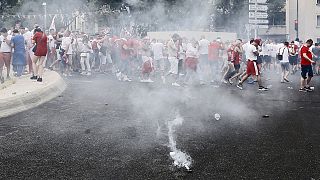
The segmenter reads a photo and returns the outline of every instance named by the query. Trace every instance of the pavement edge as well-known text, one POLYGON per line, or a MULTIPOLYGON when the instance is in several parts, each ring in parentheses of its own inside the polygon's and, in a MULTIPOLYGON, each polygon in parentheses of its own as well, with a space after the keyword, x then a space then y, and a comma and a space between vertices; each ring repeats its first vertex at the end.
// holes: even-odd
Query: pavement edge
POLYGON ((0 118, 2 118, 10 116, 30 109, 34 108, 55 98, 62 94, 65 90, 67 86, 65 82, 59 74, 56 74, 58 77, 56 81, 49 85, 43 88, 37 90, 31 93, 27 93, 22 95, 15 96, 14 98, 10 98, 4 102, 0 102, 0 118))

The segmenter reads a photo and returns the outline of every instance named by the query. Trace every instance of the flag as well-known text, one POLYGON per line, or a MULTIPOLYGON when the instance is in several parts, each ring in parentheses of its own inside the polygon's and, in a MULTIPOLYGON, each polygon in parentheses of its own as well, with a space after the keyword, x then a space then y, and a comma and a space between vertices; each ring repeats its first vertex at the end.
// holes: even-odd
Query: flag
POLYGON ((49 29, 52 30, 50 29, 54 29, 55 32, 56 30, 55 22, 56 14, 53 18, 49 29))

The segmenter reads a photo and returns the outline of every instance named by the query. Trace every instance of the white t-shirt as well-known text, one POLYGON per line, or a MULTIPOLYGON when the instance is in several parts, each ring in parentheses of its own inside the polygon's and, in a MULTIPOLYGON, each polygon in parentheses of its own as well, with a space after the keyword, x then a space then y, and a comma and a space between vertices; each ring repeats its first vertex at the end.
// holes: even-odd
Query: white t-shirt
MULTIPOLYGON (((6 43, 8 42, 4 42, 5 37, 2 35, 0 37, 1 46, 0 48, 0 52, 13 52, 11 51, 12 47, 11 46, 6 43)), ((10 43, 11 41, 12 36, 10 35, 9 36, 8 34, 7 39, 10 43)))
POLYGON ((70 37, 63 37, 62 39, 61 48, 65 50, 69 49, 68 50, 66 53, 67 54, 72 54, 73 50, 72 52, 72 46, 71 41, 72 43, 72 38, 70 37))
POLYGON ((246 56, 247 58, 248 59, 252 61, 256 61, 257 59, 257 55, 256 57, 255 52, 257 52, 257 48, 253 45, 251 44, 247 46, 246 56))
POLYGON ((210 43, 211 42, 206 39, 203 39, 199 41, 199 54, 203 55, 207 55, 208 53, 208 48, 210 43))
POLYGON ((283 60, 279 61, 282 63, 286 63, 289 62, 289 49, 288 48, 284 46, 285 47, 281 47, 279 50, 279 52, 282 56, 283 54, 283 60))
POLYGON ((269 44, 263 44, 262 48, 261 46, 262 50, 261 55, 267 56, 271 55, 269 53, 269 44))
POLYGON ((28 31, 27 32, 23 34, 25 40, 28 48, 30 48, 34 45, 32 43, 32 39, 33 35, 32 32, 28 31))
POLYGON ((55 41, 52 35, 50 34, 48 37, 48 42, 50 50, 51 49, 55 47, 55 41))
POLYGON ((190 42, 187 46, 186 57, 189 58, 198 58, 199 55, 198 50, 196 47, 194 47, 190 42))
POLYGON ((159 60, 163 58, 163 54, 164 44, 162 43, 155 43, 152 45, 152 49, 154 56, 154 60, 159 60))
POLYGON ((178 51, 174 41, 172 40, 170 40, 167 45, 168 51, 168 56, 171 57, 177 57, 177 55, 178 51))

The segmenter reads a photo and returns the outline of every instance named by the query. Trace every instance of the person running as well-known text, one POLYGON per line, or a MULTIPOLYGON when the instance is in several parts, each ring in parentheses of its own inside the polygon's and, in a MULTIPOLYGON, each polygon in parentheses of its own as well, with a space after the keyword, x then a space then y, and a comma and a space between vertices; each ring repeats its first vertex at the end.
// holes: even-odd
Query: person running
POLYGON ((312 63, 313 64, 316 62, 312 60, 313 56, 313 55, 311 51, 310 52, 310 48, 313 44, 313 41, 314 40, 310 39, 305 42, 307 43, 303 45, 300 52, 301 60, 301 85, 299 91, 302 92, 311 92, 313 91, 311 87, 310 88, 310 83, 314 74, 313 73, 312 63))
POLYGON ((235 43, 235 44, 232 54, 233 52, 232 58, 233 56, 232 62, 234 67, 234 71, 230 72, 226 77, 227 77, 226 79, 228 80, 230 84, 233 84, 233 80, 241 75, 240 70, 241 65, 240 65, 242 53, 243 53, 242 42, 241 38, 240 40, 239 38, 235 43))
POLYGON ((7 79, 10 79, 10 73, 11 55, 12 50, 11 47, 11 40, 12 36, 8 34, 8 32, 6 28, 2 28, 0 32, 1 32, 0 41, 0 79, 1 83, 4 83, 4 78, 2 73, 3 69, 4 64, 5 65, 7 70, 7 79))
POLYGON ((13 57, 12 62, 13 68, 16 73, 17 78, 18 77, 22 76, 24 70, 27 63, 26 64, 26 59, 25 40, 23 34, 22 36, 16 28, 14 31, 13 29, 13 36, 11 40, 11 43, 14 50, 13 53, 13 57))
POLYGON ((242 90, 243 88, 243 83, 252 75, 257 77, 257 81, 259 85, 259 91, 267 91, 268 89, 269 88, 265 88, 262 84, 260 72, 260 70, 257 64, 257 57, 259 56, 258 47, 259 43, 260 45, 260 40, 257 39, 253 41, 252 44, 247 47, 247 52, 246 56, 248 60, 246 75, 244 76, 237 86, 238 88, 242 90))
POLYGON ((43 74, 44 66, 43 64, 45 60, 48 50, 47 43, 47 39, 48 39, 46 35, 40 28, 36 28, 35 30, 35 34, 34 34, 32 43, 36 45, 35 46, 33 50, 34 54, 33 61, 33 76, 29 79, 36 80, 39 82, 42 82, 43 80, 43 74))
POLYGON ((280 60, 281 70, 282 70, 281 77, 281 83, 290 82, 288 79, 289 73, 290 75, 290 71, 289 68, 290 70, 289 57, 290 52, 289 49, 289 42, 285 42, 283 48, 282 46, 279 50, 279 54, 282 55, 282 60, 278 59, 280 60))

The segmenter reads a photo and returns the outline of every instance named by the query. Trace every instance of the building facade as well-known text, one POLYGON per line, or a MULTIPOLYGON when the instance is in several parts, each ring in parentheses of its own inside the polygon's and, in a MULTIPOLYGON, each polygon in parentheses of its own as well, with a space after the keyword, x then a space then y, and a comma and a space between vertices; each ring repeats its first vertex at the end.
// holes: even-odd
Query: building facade
POLYGON ((320 42, 320 0, 287 0, 286 3, 286 23, 288 38, 288 40, 292 40, 296 38, 298 36, 300 40, 305 41, 310 38, 314 40, 316 42, 320 42), (299 27, 297 31, 295 26, 299 27), (294 24, 297 23, 297 25, 294 24))

